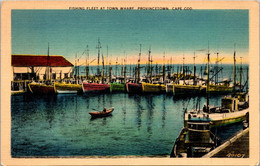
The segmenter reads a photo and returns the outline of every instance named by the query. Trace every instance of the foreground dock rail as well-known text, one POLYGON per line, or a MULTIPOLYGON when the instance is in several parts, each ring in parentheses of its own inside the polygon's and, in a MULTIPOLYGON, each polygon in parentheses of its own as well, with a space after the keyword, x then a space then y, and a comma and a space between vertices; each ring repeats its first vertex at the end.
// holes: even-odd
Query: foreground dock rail
POLYGON ((203 158, 227 157, 228 158, 248 158, 249 156, 249 128, 246 129, 241 131, 235 135, 235 136, 228 140, 220 146, 215 149, 202 157, 203 158))

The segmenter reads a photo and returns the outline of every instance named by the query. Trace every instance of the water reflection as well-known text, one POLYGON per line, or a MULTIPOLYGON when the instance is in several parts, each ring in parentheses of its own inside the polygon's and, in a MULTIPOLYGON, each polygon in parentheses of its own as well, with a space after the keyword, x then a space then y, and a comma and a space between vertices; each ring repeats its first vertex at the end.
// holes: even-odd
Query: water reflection
POLYGON ((153 100, 153 95, 147 95, 149 96, 145 96, 147 109, 147 119, 148 117, 147 122, 147 132, 149 133, 148 138, 150 138, 152 134, 152 126, 153 120, 154 106, 155 106, 153 100))
POLYGON ((162 128, 166 127, 165 126, 166 110, 165 103, 166 97, 167 96, 163 95, 162 109, 162 128))
POLYGON ((141 97, 138 95, 134 95, 134 99, 136 106, 136 115, 137 113, 136 119, 138 130, 139 132, 142 125, 142 118, 141 118, 143 110, 141 103, 141 97))
MULTIPOLYGON (((183 126, 183 108, 192 109, 196 106, 201 108, 206 101, 206 97, 196 97, 180 98, 174 101, 173 96, 165 95, 139 95, 117 94, 97 94, 93 95, 89 94, 87 95, 59 95, 55 97, 48 97, 12 96, 11 100, 12 116, 11 146, 13 156, 27 156, 25 155, 40 156, 81 155, 89 156, 98 155, 134 155, 167 154, 170 152, 174 142, 183 126), (112 106, 116 108, 111 117, 107 117, 92 119, 88 113, 92 111, 100 111, 105 107, 110 107, 112 106), (36 147, 42 147, 43 142, 47 146, 39 151, 36 147), (28 148, 31 153, 26 153, 28 148)), ((221 101, 221 97, 210 97, 210 104, 218 105, 221 101)), ((230 128, 217 129, 218 134, 226 136, 230 132, 230 128)), ((233 131, 237 128, 235 126, 233 131)))

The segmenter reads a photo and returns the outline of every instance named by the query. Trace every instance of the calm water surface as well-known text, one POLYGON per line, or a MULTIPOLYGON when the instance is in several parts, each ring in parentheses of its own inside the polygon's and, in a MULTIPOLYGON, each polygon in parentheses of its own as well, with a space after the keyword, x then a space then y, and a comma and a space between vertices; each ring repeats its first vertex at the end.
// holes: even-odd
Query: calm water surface
MULTIPOLYGON (((132 155, 138 156, 159 155, 169 155, 176 139, 183 125, 183 108, 192 109, 198 100, 198 97, 186 98, 176 98, 166 95, 131 95, 123 94, 76 95, 40 96, 11 96, 11 103, 12 122, 11 133, 11 152, 13 157, 30 156, 109 156, 132 155), (112 116, 104 118, 92 119, 88 113, 94 110, 101 110, 105 107, 111 107, 112 105, 115 109, 112 116)), ((241 125, 221 129, 219 134, 224 140, 239 129, 241 129, 241 125)), ((211 97, 210 104, 216 105, 220 105, 221 96, 211 97)), ((200 97, 199 96, 201 109, 205 101, 205 97, 200 97)))

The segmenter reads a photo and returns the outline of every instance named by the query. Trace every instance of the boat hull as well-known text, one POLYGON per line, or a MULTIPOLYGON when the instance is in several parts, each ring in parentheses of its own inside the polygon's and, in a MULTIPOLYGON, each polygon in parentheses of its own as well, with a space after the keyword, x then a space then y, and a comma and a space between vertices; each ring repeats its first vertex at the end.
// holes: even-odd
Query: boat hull
POLYGON ((82 87, 84 93, 109 93, 110 91, 110 86, 109 84, 105 84, 91 83, 87 83, 83 82, 82 87))
POLYGON ((166 93, 168 93, 172 94, 173 92, 173 84, 166 84, 166 93))
POLYGON ((83 92, 82 87, 82 85, 78 84, 71 84, 59 83, 55 83, 54 86, 55 92, 58 94, 74 94, 81 93, 83 92))
POLYGON ((209 88, 207 90, 208 93, 215 94, 228 94, 232 92, 233 88, 233 87, 222 85, 209 85, 209 88))
POLYGON ((126 84, 124 83, 110 83, 110 92, 125 92, 126 90, 126 84))
POLYGON ((196 131, 196 132, 189 131, 186 127, 182 127, 184 128, 182 129, 174 144, 170 157, 177 157, 175 158, 184 157, 200 157, 204 155, 213 149, 214 149, 214 147, 218 145, 218 144, 217 140, 214 140, 214 135, 209 132, 211 131, 202 132, 204 131, 200 132, 196 131), (199 148, 200 150, 195 153, 191 152, 193 148, 199 148), (192 139, 192 137, 194 137, 197 139, 192 139), (198 139, 201 138, 203 139, 198 139))
POLYGON ((176 95, 187 95, 202 94, 206 94, 206 88, 205 86, 195 85, 173 85, 173 93, 176 95))
POLYGON ((114 111, 114 108, 110 108, 112 109, 108 109, 106 112, 100 111, 96 112, 92 112, 88 113, 91 115, 91 118, 99 118, 104 117, 111 116, 113 111, 114 111))
POLYGON ((31 93, 41 95, 54 95, 55 93, 54 87, 53 85, 39 84, 35 83, 31 83, 29 84, 28 85, 29 89, 31 93))
POLYGON ((142 84, 136 83, 127 83, 126 86, 127 92, 131 94, 138 94, 142 93, 142 84))
POLYGON ((249 113, 249 109, 248 108, 243 110, 237 111, 236 111, 228 113, 214 113, 208 114, 202 115, 204 114, 198 114, 194 115, 187 113, 185 115, 185 126, 187 126, 187 122, 189 118, 189 116, 192 117, 195 115, 197 117, 204 118, 208 116, 209 119, 211 119, 211 127, 217 127, 226 126, 232 124, 241 122, 245 120, 246 120, 247 114, 249 113))
POLYGON ((162 93, 166 93, 166 86, 162 84, 158 84, 144 83, 143 81, 142 85, 142 89, 144 93, 153 93, 157 94, 162 93))

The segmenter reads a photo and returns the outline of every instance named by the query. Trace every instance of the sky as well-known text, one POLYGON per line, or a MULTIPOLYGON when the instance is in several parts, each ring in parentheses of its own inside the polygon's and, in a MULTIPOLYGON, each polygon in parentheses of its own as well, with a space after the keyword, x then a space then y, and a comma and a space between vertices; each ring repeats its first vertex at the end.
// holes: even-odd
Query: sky
POLYGON ((238 61, 242 56, 245 63, 248 61, 249 41, 249 14, 248 10, 193 10, 189 11, 181 10, 171 10, 167 11, 159 10, 123 10, 121 11, 113 10, 17 10, 12 10, 11 24, 12 38, 12 54, 26 54, 47 55, 48 43, 50 47, 50 55, 62 55, 67 59, 74 64, 76 54, 81 64, 85 62, 86 56, 86 47, 88 44, 90 61, 94 60, 90 65, 96 65, 97 61, 97 44, 99 38, 102 47, 100 52, 104 55, 105 59, 113 64, 118 60, 119 64, 124 58, 128 64, 137 63, 138 56, 140 49, 140 44, 142 45, 141 52, 141 63, 146 63, 148 58, 148 50, 151 49, 151 54, 154 63, 161 63, 169 61, 172 57, 172 62, 178 64, 183 62, 183 56, 185 63, 193 63, 193 57, 195 52, 196 59, 196 63, 205 63, 206 55, 209 49, 211 59, 214 63, 216 59, 216 53, 219 52, 219 57, 224 58, 221 63, 233 63, 234 48, 236 51, 238 61))

